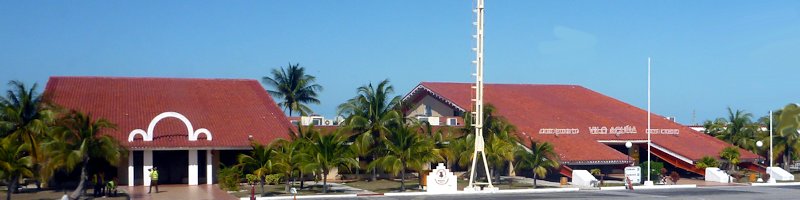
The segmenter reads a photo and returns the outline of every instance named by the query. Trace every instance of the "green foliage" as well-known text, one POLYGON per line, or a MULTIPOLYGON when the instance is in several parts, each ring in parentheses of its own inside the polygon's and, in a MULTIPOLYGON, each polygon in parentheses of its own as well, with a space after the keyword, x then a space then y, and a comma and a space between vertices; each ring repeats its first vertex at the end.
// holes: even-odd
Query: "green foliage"
POLYGON ((793 163, 793 161, 800 153, 800 132, 797 131, 800 129, 800 105, 796 104, 789 104, 782 109, 774 113, 775 117, 775 123, 773 127, 775 132, 774 139, 774 158, 782 157, 784 161, 784 168, 788 169, 789 163, 793 163))
POLYGON ((264 177, 270 174, 274 171, 275 165, 273 162, 275 155, 274 150, 269 146, 264 145, 253 142, 251 145, 253 149, 249 155, 245 154, 240 154, 237 159, 238 159, 238 164, 235 166, 242 169, 241 170, 252 173, 261 179, 260 183, 262 195, 264 192, 264 177))
POLYGON ((265 183, 269 185, 274 185, 280 183, 281 179, 285 178, 284 177, 283 174, 273 174, 265 176, 265 183))
POLYGON ((241 172, 239 168, 237 167, 224 167, 224 166, 219 170, 218 175, 218 179, 220 188, 227 191, 239 191, 239 185, 241 176, 241 172))
POLYGON ((649 163, 652 163, 650 171, 650 180, 653 181, 659 181, 663 175, 662 173, 661 175, 661 169, 663 168, 664 164, 661 162, 650 162, 644 161, 646 162, 642 162, 639 166, 641 166, 641 171, 642 181, 647 180, 647 167, 649 163))
POLYGON ((728 166, 729 170, 734 170, 735 166, 740 162, 740 156, 739 149, 734 146, 730 146, 725 148, 720 152, 720 157, 726 161, 728 166))
POLYGON ((405 191, 405 171, 410 168, 419 171, 427 163, 443 159, 436 148, 433 140, 425 135, 419 134, 416 130, 405 125, 399 125, 393 129, 389 134, 382 138, 386 154, 370 163, 368 167, 373 168, 379 167, 395 175, 401 172, 401 191, 405 191))
POLYGON ((529 150, 522 148, 517 149, 515 155, 516 153, 517 160, 516 169, 532 169, 534 176, 534 188, 538 187, 537 186, 537 177, 546 177, 548 169, 553 169, 559 167, 559 164, 556 159, 558 158, 555 152, 552 144, 547 142, 539 143, 529 138, 530 143, 529 150))
POLYGON ((310 103, 319 104, 320 102, 317 98, 317 92, 324 88, 320 85, 315 83, 316 79, 315 77, 305 73, 305 68, 300 66, 299 63, 293 65, 290 63, 286 68, 272 69, 271 73, 272 77, 263 77, 262 82, 274 89, 268 91, 272 97, 278 99, 278 106, 288 109, 290 117, 296 111, 303 116, 313 112, 306 104, 310 103))
POLYGON ((594 168, 590 170, 590 174, 597 176, 602 175, 602 173, 601 169, 597 168, 594 168))
POLYGON ((719 161, 716 159, 710 156, 705 156, 696 162, 695 167, 701 169, 703 169, 711 167, 719 167, 719 161))
MULTIPOLYGON (((310 161, 306 167, 317 169, 322 173, 323 177, 327 176, 332 168, 337 167, 340 169, 348 169, 352 167, 357 167, 358 164, 348 146, 345 144, 346 138, 342 136, 341 131, 343 129, 338 129, 330 134, 324 135, 320 134, 314 135, 314 138, 312 138, 308 147, 308 153, 310 157, 310 161)), ((323 192, 327 194, 327 179, 323 178, 323 192)))
POLYGON ((109 136, 100 134, 104 129, 113 129, 117 126, 104 119, 93 120, 89 114, 85 114, 77 111, 71 111, 59 120, 59 126, 49 133, 49 139, 41 145, 48 159, 43 170, 47 176, 60 169, 65 169, 69 172, 79 166, 81 170, 81 177, 79 185, 70 196, 72 198, 77 198, 82 195, 83 183, 90 174, 95 172, 88 172, 87 170, 90 160, 103 160, 113 165, 118 164, 121 157, 126 154, 126 150, 115 140, 109 136))

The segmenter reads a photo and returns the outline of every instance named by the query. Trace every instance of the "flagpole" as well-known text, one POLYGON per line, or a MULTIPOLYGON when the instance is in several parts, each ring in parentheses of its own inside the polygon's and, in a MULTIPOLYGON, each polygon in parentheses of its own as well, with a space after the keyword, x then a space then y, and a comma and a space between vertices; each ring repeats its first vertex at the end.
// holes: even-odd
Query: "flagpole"
POLYGON ((653 184, 651 178, 651 143, 651 59, 652 58, 648 57, 648 79, 647 86, 648 84, 647 95, 648 100, 647 105, 647 129, 646 129, 648 141, 648 152, 647 157, 648 161, 647 168, 647 180, 645 181, 645 185, 651 185, 653 184))
POLYGON ((770 134, 769 138, 770 138, 769 159, 769 167, 773 167, 773 117, 772 110, 770 110, 769 113, 769 118, 770 122, 769 127, 770 134))

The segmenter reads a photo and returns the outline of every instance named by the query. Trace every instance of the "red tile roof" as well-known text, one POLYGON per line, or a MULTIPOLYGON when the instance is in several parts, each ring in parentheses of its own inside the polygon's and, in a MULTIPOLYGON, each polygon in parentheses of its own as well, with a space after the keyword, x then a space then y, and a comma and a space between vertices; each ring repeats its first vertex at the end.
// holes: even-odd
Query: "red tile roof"
POLYGON ((259 83, 254 80, 226 79, 143 78, 103 77, 51 77, 45 89, 45 98, 50 101, 66 108, 89 113, 95 118, 104 118, 117 125, 116 130, 109 130, 103 133, 114 137, 128 148, 248 148, 250 143, 249 135, 253 135, 253 140, 263 143, 268 143, 278 138, 289 138, 289 131, 294 129, 282 111, 259 83), (212 141, 207 141, 206 136, 201 135, 197 141, 189 141, 186 126, 176 118, 166 118, 158 122, 153 132, 153 141, 144 141, 139 136, 132 142, 128 142, 129 133, 137 128, 147 131, 148 126, 155 117, 163 112, 176 112, 184 115, 195 129, 205 128, 211 132, 212 141))
MULTIPOLYGON (((497 108, 498 115, 503 116, 518 128, 518 134, 523 138, 531 137, 536 140, 552 142, 562 161, 575 163, 603 161, 625 161, 627 156, 598 141, 618 141, 637 140, 646 142, 647 111, 583 87, 575 85, 498 84, 485 84, 484 99, 497 108), (636 134, 590 134, 589 127, 604 127, 609 128, 619 126, 630 126, 636 128, 636 134), (577 129, 578 134, 540 134, 541 129, 577 129)), ((680 134, 651 134, 653 143, 668 150, 693 161, 698 160, 704 156, 718 157, 720 151, 729 144, 666 119, 653 113, 650 126, 654 129, 669 129, 678 130, 680 134)), ((403 99, 411 99, 418 94, 431 94, 448 104, 471 110, 474 93, 469 83, 447 83, 423 82, 403 99)), ((761 157, 740 148, 743 161, 751 161, 761 157)))

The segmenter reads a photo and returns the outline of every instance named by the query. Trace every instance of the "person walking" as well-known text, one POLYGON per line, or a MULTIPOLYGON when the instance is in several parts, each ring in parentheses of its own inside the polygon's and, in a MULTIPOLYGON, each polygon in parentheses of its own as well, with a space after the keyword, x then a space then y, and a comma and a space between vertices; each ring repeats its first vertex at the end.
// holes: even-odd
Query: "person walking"
POLYGON ((150 174, 151 182, 148 193, 150 193, 152 192, 152 188, 154 185, 156 189, 156 193, 158 193, 158 169, 155 167, 154 167, 148 171, 150 171, 150 174))

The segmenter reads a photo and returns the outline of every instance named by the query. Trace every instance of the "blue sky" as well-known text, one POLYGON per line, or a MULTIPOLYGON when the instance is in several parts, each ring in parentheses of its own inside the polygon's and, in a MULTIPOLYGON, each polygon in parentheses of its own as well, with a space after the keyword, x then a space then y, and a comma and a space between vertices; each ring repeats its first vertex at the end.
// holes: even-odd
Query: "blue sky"
MULTIPOLYGON (((320 95, 323 104, 312 106, 320 115, 333 116, 337 105, 354 96, 356 87, 388 78, 392 81, 398 95, 403 95, 421 81, 472 82, 474 52, 472 1, 433 0, 429 1, 51 1, 3 1, 0 8, 0 81, 17 80, 44 85, 49 76, 125 76, 259 79, 274 68, 298 62, 326 88, 320 95)), ((800 43, 800 1, 538 1, 486 0, 486 81, 492 83, 578 84, 642 108, 646 108, 646 59, 653 56, 652 110, 661 115, 677 117, 679 122, 690 123, 724 116, 728 106, 754 113, 757 117, 792 102, 798 102, 798 78, 800 43)))

